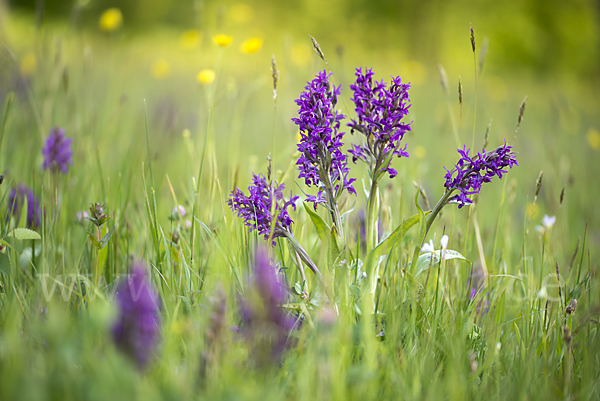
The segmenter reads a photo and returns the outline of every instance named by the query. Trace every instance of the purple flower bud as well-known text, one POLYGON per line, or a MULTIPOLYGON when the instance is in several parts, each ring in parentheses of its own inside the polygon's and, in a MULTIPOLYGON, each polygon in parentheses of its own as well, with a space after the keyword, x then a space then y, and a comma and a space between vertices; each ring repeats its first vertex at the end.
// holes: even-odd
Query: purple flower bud
POLYGON ((474 202, 467 196, 479 193, 483 183, 490 182, 493 177, 497 176, 501 179, 503 173, 507 173, 506 167, 511 168, 515 165, 518 165, 516 158, 511 146, 505 144, 490 152, 486 152, 484 148, 481 153, 473 156, 469 156, 470 149, 457 149, 461 157, 454 169, 450 170, 446 169, 447 173, 445 176, 446 182, 444 185, 447 190, 459 190, 460 193, 450 198, 450 202, 454 202, 458 203, 460 208, 474 202))
MULTIPOLYGON (((239 188, 235 188, 231 193, 228 202, 229 207, 240 217, 244 219, 245 225, 249 227, 251 231, 255 229, 267 240, 271 232, 271 224, 274 222, 273 238, 284 236, 284 231, 289 229, 293 221, 288 214, 287 207, 292 206, 296 211, 295 201, 299 198, 290 192, 290 201, 285 201, 283 197, 284 184, 278 184, 274 181, 267 182, 267 179, 262 175, 253 175, 252 183, 248 188, 250 196, 246 196, 239 188)), ((273 245, 277 244, 273 241, 273 245)))
POLYGON ((17 221, 21 215, 21 209, 23 206, 25 198, 27 199, 27 212, 26 222, 27 226, 31 228, 40 227, 41 223, 41 207, 38 199, 34 194, 32 189, 23 184, 19 184, 17 188, 12 188, 9 194, 8 203, 8 208, 9 212, 7 218, 8 221, 12 215, 17 221))
POLYGON ((356 79, 355 84, 350 86, 354 95, 353 99, 358 120, 353 120, 347 125, 354 131, 359 131, 366 137, 366 141, 361 145, 355 145, 349 152, 353 157, 354 164, 359 159, 373 166, 379 166, 377 173, 387 171, 392 179, 397 175, 397 171, 390 167, 392 156, 409 157, 406 147, 399 147, 405 133, 411 130, 410 124, 401 121, 408 113, 410 106, 408 91, 410 84, 402 84, 400 77, 392 78, 389 88, 383 81, 379 82, 373 81, 374 74, 370 68, 363 74, 359 67, 355 72, 356 79), (389 162, 384 161, 389 158, 389 162))
POLYGON ((117 303, 119 310, 119 317, 112 329, 113 338, 117 348, 133 360, 141 370, 145 368, 155 351, 159 340, 159 299, 148 279, 146 269, 142 262, 134 262, 128 277, 118 285, 116 293, 117 303))
POLYGON ((50 132, 50 134, 46 140, 45 145, 42 150, 44 157, 44 161, 42 167, 45 170, 49 169, 52 171, 56 171, 60 170, 61 172, 66 174, 68 171, 69 165, 73 163, 72 158, 73 153, 71 147, 72 138, 65 137, 65 130, 55 126, 50 132))

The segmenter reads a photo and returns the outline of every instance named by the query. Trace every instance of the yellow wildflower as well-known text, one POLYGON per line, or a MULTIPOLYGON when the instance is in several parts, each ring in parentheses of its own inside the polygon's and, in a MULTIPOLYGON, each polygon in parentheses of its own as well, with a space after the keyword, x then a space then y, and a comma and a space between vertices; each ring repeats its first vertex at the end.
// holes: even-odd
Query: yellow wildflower
POLYGON ((117 8, 109 8, 102 13, 99 20, 99 24, 100 28, 104 31, 110 32, 114 31, 118 29, 122 26, 123 20, 123 16, 121 10, 117 8))
POLYGON ((590 128, 587 133, 587 140, 590 147, 595 150, 599 150, 600 148, 600 134, 596 129, 592 128, 590 128))
POLYGON ((218 35, 217 35, 213 38, 213 42, 217 45, 222 47, 226 47, 230 45, 232 41, 232 37, 230 35, 220 34, 218 35))
POLYGON ((262 46, 262 39, 258 38, 250 38, 243 43, 240 48, 243 53, 250 54, 257 52, 262 46))
POLYGON ((190 50, 197 48, 200 44, 202 37, 201 31, 196 30, 187 30, 181 35, 180 40, 180 45, 183 49, 190 50))
POLYGON ((197 81, 201 84, 205 85, 210 84, 215 80, 215 76, 216 76, 214 71, 210 69, 205 69, 201 71, 200 71, 197 76, 197 81))

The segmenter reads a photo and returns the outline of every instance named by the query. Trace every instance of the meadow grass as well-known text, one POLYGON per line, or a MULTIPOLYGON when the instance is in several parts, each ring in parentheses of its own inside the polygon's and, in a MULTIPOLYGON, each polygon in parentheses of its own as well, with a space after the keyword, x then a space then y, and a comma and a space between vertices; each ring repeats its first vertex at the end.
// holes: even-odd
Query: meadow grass
MULTIPOLYGON (((219 47, 206 38, 194 52, 172 47, 180 38, 168 29, 162 36, 139 39, 79 32, 60 24, 36 30, 32 41, 15 39, 31 22, 16 15, 10 21, 0 62, 2 187, 0 278, 0 399, 288 399, 292 400, 443 399, 599 399, 600 391, 599 299, 597 249, 599 242, 597 201, 600 192, 595 175, 600 167, 587 127, 598 126, 587 88, 574 82, 563 98, 543 81, 492 78, 496 86, 486 84, 486 74, 461 70, 463 92, 459 103, 456 79, 446 78, 447 86, 439 84, 438 66, 431 66, 427 80, 410 88, 412 130, 404 137, 411 157, 393 160, 399 175, 379 181, 377 229, 386 248, 372 260, 361 226, 371 179, 362 165, 349 164, 358 196, 344 194, 338 200, 343 219, 343 243, 330 227, 324 236, 318 221, 332 222, 323 207, 314 214, 299 201, 291 212, 293 236, 319 268, 331 293, 305 265, 302 273, 292 245, 279 236, 274 247, 246 227, 226 203, 235 186, 245 190, 253 173, 270 175, 298 195, 315 193, 297 178, 297 128, 291 121, 302 86, 325 68, 342 88, 338 108, 353 117, 350 89, 355 66, 374 67, 377 80, 401 74, 384 61, 337 57, 325 47, 306 64, 295 62, 287 46, 273 47, 280 73, 276 104, 273 99, 271 60, 265 49, 246 55, 233 47, 219 47), (135 259, 143 259, 160 300, 160 340, 148 366, 142 370, 115 346, 111 331, 118 314, 114 292, 135 259), (472 207, 446 206, 426 234, 425 215, 444 192, 444 167, 452 167, 463 144, 480 150, 485 138, 491 150, 506 141, 516 149, 519 164, 501 179, 485 185, 472 207), (296 322, 280 358, 267 359, 261 346, 277 336, 268 326, 259 341, 248 336, 240 301, 252 298, 256 246, 267 247, 289 292, 283 307, 296 322), (42 147, 50 129, 59 125, 73 141, 73 163, 66 175, 42 170, 42 147), (43 208, 41 225, 26 232, 26 215, 9 216, 10 189, 21 182, 32 187, 43 208), (467 259, 418 258, 424 239, 439 249, 442 235, 449 235, 448 248, 467 259), (147 49, 159 49, 170 57, 170 74, 150 73, 154 60, 147 49), (109 220, 98 227, 76 215, 98 202, 109 220), (402 236, 387 236, 413 215, 417 223, 402 236), (380 275, 360 278, 370 259, 380 275), (215 76, 197 83, 196 74, 207 67, 215 76), (29 51, 35 57, 34 67, 22 63, 29 51), (544 215, 557 216, 554 225, 541 222, 544 215), (172 213, 181 204, 186 215, 172 213), (498 98, 501 84, 510 89, 498 98), (575 312, 566 309, 577 299, 575 312)), ((345 142, 359 143, 346 129, 345 142)))

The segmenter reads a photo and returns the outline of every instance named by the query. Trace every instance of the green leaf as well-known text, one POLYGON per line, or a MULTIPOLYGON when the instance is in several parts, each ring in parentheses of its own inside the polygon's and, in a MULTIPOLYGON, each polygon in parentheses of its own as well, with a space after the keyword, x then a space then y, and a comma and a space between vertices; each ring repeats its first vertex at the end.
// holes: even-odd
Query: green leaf
POLYGON ((412 261, 412 266, 415 266, 418 259, 421 248, 427 232, 427 222, 425 218, 425 214, 418 204, 418 199, 420 192, 420 187, 416 190, 415 201, 415 205, 418 211, 420 224, 420 231, 419 235, 414 251, 412 261))
MULTIPOLYGON (((419 222, 420 216, 416 214, 404 220, 392 233, 382 240, 379 244, 375 249, 379 249, 380 256, 386 253, 389 251, 396 241, 401 241, 404 237, 408 231, 412 227, 419 222)), ((427 215, 431 213, 430 210, 424 214, 427 215)))
POLYGON ((40 240, 41 238, 40 234, 34 231, 27 228, 16 228, 7 234, 7 237, 11 238, 15 238, 19 240, 40 240))
POLYGON ((18 253, 22 253, 23 249, 23 246, 21 241, 15 238, 5 238, 7 239, 0 240, 0 244, 1 243, 9 247, 18 253))
POLYGON ((365 263, 365 271, 369 277, 373 272, 381 256, 389 252, 394 244, 401 241, 409 230, 420 221, 420 216, 417 214, 406 219, 388 236, 377 245, 367 256, 365 263))
MULTIPOLYGON (((442 250, 438 250, 434 252, 427 252, 419 256, 417 262, 417 266, 415 276, 416 277, 431 266, 435 267, 439 264, 441 251, 442 250)), ((444 260, 458 259, 463 260, 471 264, 473 263, 463 256, 463 255, 456 251, 447 249, 444 254, 444 260)))
POLYGON ((333 267, 338 257, 342 253, 341 249, 343 249, 338 242, 339 236, 336 226, 332 225, 330 232, 329 250, 330 266, 333 267))
POLYGON ((0 272, 7 274, 5 275, 10 275, 11 271, 10 259, 6 253, 0 253, 0 272))
POLYGON ((317 230, 319 237, 324 244, 328 244, 328 238, 330 234, 330 228, 326 222, 316 213, 314 212, 306 202, 303 202, 305 209, 309 215, 314 225, 317 230))
POLYGON ((93 234, 88 231, 87 233, 89 238, 93 244, 97 249, 101 249, 102 247, 100 243, 95 237, 93 234))
POLYGON ((105 248, 108 243, 114 232, 115 228, 114 224, 113 227, 101 238, 100 243, 101 248, 105 248))
POLYGON ((348 210, 342 214, 340 218, 342 223, 343 224, 345 225, 346 220, 349 216, 350 214, 354 209, 354 207, 353 207, 349 210, 348 210))

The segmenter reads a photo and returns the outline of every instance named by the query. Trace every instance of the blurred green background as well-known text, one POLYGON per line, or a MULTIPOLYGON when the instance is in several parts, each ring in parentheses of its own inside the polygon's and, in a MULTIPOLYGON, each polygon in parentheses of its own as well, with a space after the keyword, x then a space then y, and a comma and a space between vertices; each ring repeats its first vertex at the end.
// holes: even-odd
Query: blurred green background
POLYGON ((250 2, 187 0, 144 0, 100 1, 96 0, 60 1, 31 0, 25 1, 4 1, 4 10, 34 14, 38 23, 45 21, 69 20, 81 29, 94 29, 97 25, 98 14, 110 7, 119 7, 123 12, 127 34, 143 35, 161 28, 195 28, 205 30, 248 31, 263 32, 272 46, 281 41, 281 33, 304 35, 307 31, 327 45, 343 46, 353 52, 384 53, 390 58, 411 56, 426 64, 450 60, 468 62, 468 36, 464 34, 471 22, 475 25, 480 41, 485 35, 492 43, 489 57, 491 72, 507 69, 514 73, 541 75, 576 74, 581 79, 591 80, 597 83, 600 52, 599 22, 600 2, 582 0, 566 1, 550 0, 499 1, 463 0, 445 1, 437 0, 409 1, 377 0, 334 0, 326 2, 311 0, 284 2, 263 0, 250 2))
MULTIPOLYGON (((566 187, 570 229, 581 233, 586 222, 597 228, 596 200, 600 193, 595 172, 600 171, 600 127, 598 93, 600 86, 600 2, 587 1, 397 1, 181 1, 6 1, 0 2, 0 37, 4 46, 0 92, 0 102, 13 89, 19 96, 23 120, 8 122, 21 136, 6 136, 1 167, 18 171, 22 181, 40 162, 41 154, 33 158, 19 158, 19 145, 24 138, 39 145, 51 126, 60 125, 77 138, 93 138, 97 141, 74 140, 81 159, 96 152, 107 174, 114 176, 141 164, 144 127, 144 99, 147 105, 150 131, 159 167, 159 181, 167 174, 178 177, 175 190, 189 187, 189 177, 195 176, 204 133, 209 132, 214 155, 211 167, 220 174, 223 195, 236 185, 244 187, 253 172, 265 172, 265 157, 271 153, 277 170, 286 171, 294 152, 297 128, 290 120, 297 112, 294 101, 315 72, 326 67, 313 50, 309 34, 318 40, 337 83, 342 86, 341 110, 351 118, 353 114, 349 88, 356 67, 374 68, 377 80, 399 75, 411 83, 413 131, 406 137, 411 158, 403 161, 404 177, 392 184, 412 193, 414 180, 426 187, 432 199, 440 196, 444 169, 457 161, 455 149, 465 144, 479 149, 491 119, 489 147, 497 146, 505 139, 518 149, 520 166, 511 177, 517 179, 521 213, 532 200, 533 187, 541 169, 545 175, 538 218, 559 212, 558 193, 566 187), (115 6, 122 12, 122 21, 113 31, 102 30, 99 22, 104 11, 115 6), (280 74, 276 107, 272 97, 271 56, 276 58, 280 74), (519 107, 526 95, 528 99, 524 121, 517 139, 514 135, 519 107), (204 69, 216 71, 216 81, 205 86, 196 77, 204 69), (261 44, 255 53, 239 50, 249 38, 259 38, 261 44), (231 35, 232 44, 221 48, 212 41, 216 34, 231 35), (440 64, 447 74, 448 99, 440 83, 440 64), (472 52, 469 30, 473 24, 477 50, 472 52), (464 104, 458 104, 458 78, 463 86, 464 104), (461 134, 458 145, 454 138, 452 118, 461 134), (211 104, 213 113, 207 128, 207 109, 211 104)), ((494 211, 500 189, 498 185, 482 195, 494 211)), ((365 175, 361 166, 352 171, 359 180, 365 175)), ((591 236, 600 242, 600 233, 592 227, 591 236)), ((89 182, 94 193, 99 191, 99 183, 89 182)), ((87 165, 92 175, 95 164, 87 165)), ((348 142, 357 139, 347 134, 348 142)))

